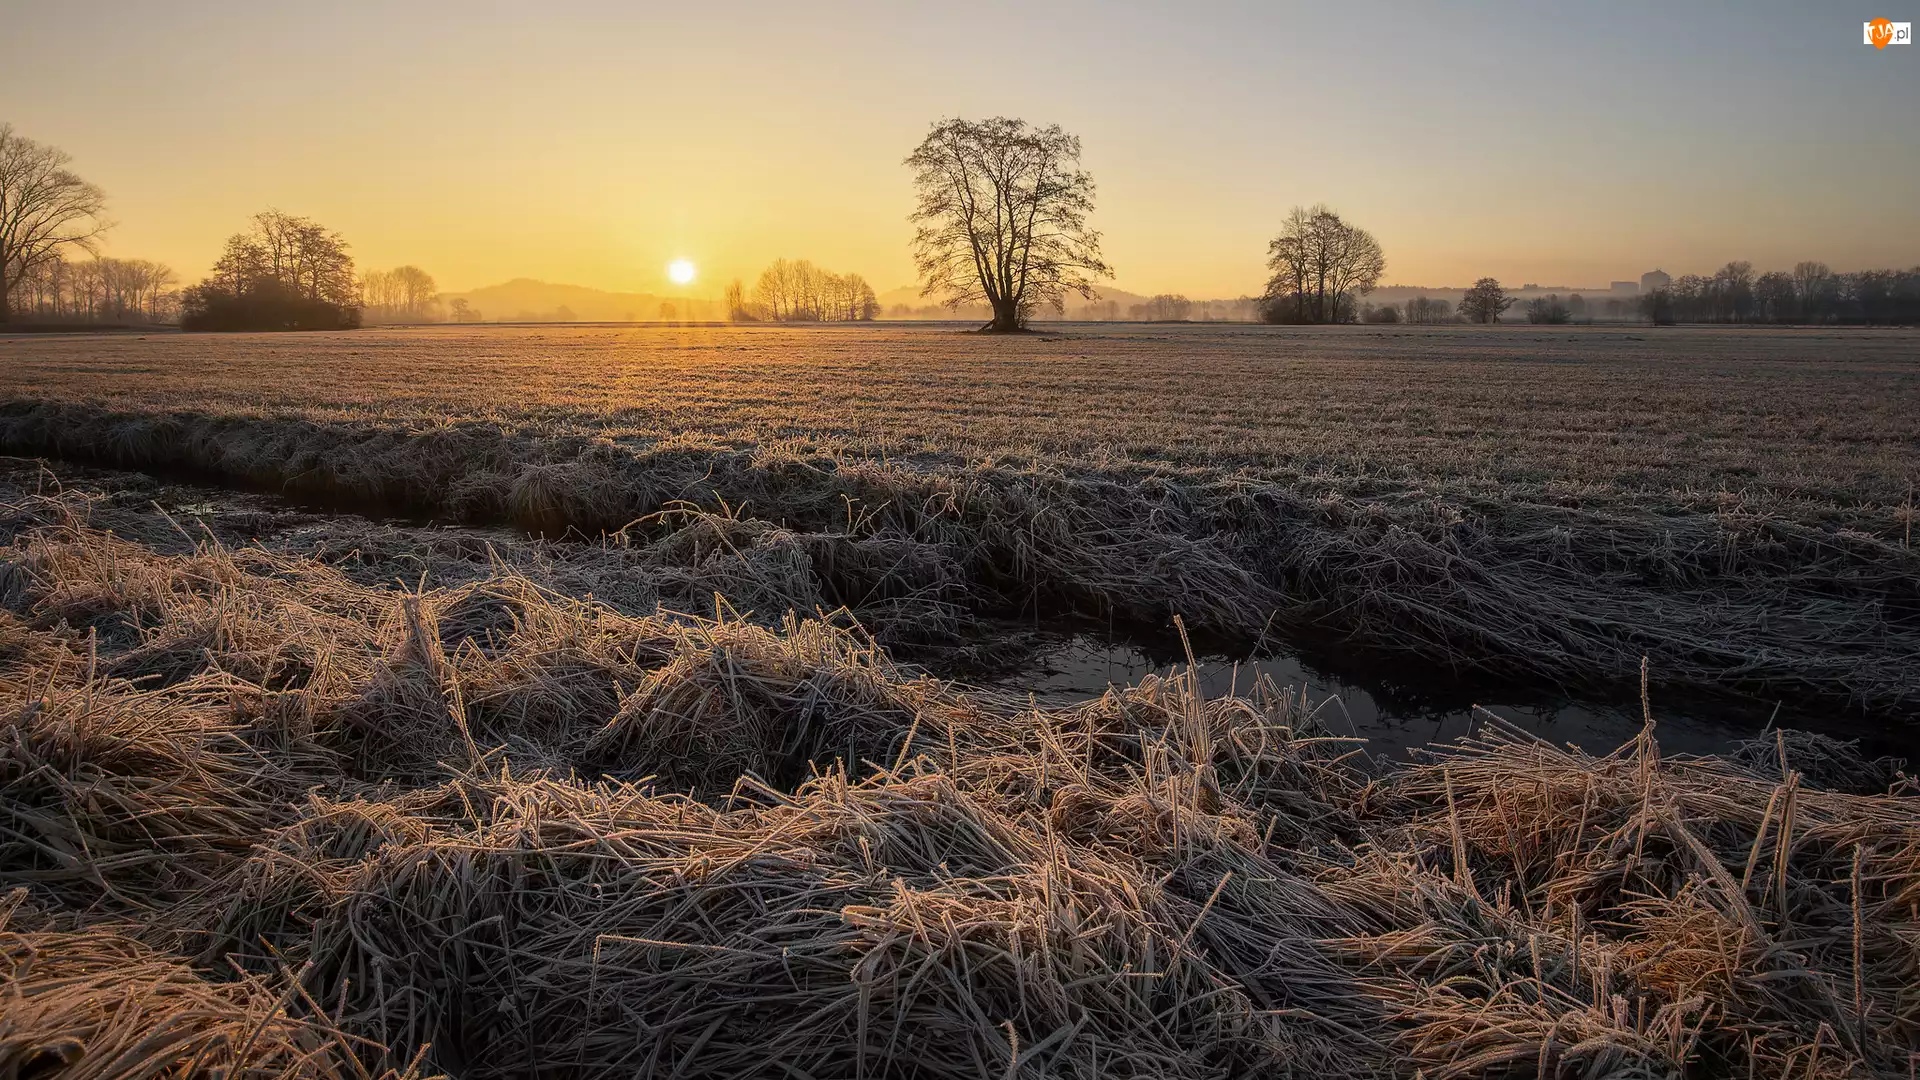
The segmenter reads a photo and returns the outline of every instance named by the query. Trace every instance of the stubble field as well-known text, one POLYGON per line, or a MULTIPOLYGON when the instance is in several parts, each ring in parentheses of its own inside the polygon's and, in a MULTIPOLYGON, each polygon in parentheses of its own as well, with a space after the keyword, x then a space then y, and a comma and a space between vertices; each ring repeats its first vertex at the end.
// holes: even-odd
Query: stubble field
POLYGON ((1920 695, 1920 558, 1910 546, 1920 455, 1920 334, 1901 331, 1070 326, 1013 339, 929 326, 779 328, 483 327, 313 335, 0 338, 0 597, 0 885, 0 1073, 86 1065, 258 1075, 1104 1076, 1907 1075, 1920 1048, 1920 817, 1910 776, 1814 733, 1776 731, 1707 759, 1662 756, 1657 724, 1612 755, 1546 744, 1489 720, 1474 739, 1404 764, 1373 762, 1280 684, 1210 695, 1191 671, 1057 706, 949 683, 1015 661, 1032 626, 1168 635, 1234 656, 1279 644, 1363 665, 1651 703, 1686 694, 1905 731, 1920 695))

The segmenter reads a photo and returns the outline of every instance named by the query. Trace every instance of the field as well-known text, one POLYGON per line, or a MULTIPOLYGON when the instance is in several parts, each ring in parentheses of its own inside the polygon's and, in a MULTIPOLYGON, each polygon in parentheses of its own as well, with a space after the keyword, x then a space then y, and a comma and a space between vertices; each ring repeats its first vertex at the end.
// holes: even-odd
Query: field
POLYGON ((1909 1076, 1920 1046, 1920 789, 1900 767, 1819 734, 1829 719, 1907 732, 1920 696, 1920 557, 1911 546, 1920 463, 1920 334, 1904 331, 1082 326, 990 339, 943 327, 485 327, 311 335, 0 338, 0 628, 0 999, 0 1075, 53 1075, 61 1068, 261 1076, 1572 1076, 1909 1076), (1191 670, 1062 705, 962 685, 1018 665, 1035 627, 1150 637, 1235 657, 1278 646, 1416 683, 1530 687, 1644 709, 1643 734, 1611 755, 1546 744, 1488 718, 1473 738, 1401 764, 1373 760, 1270 680, 1217 695, 1191 670), (1660 753, 1661 705, 1686 698, 1794 723, 1707 758, 1660 753))
POLYGON ((900 572, 882 585, 819 559, 820 596, 774 596, 774 607, 856 606, 880 592, 937 602, 946 615, 1081 616, 1163 630, 1176 612, 1199 633, 1243 644, 1277 632, 1452 670, 1632 694, 1647 655, 1656 684, 1883 712, 1912 708, 1920 640, 1920 559, 1910 548, 1920 467, 1920 337, 1906 331, 1267 328, 1087 327, 988 344, 946 328, 529 328, 375 332, 299 339, 85 338, 0 344, 0 452, 172 470, 414 516, 600 535, 680 504, 791 530, 815 543, 891 543, 903 552, 900 572))

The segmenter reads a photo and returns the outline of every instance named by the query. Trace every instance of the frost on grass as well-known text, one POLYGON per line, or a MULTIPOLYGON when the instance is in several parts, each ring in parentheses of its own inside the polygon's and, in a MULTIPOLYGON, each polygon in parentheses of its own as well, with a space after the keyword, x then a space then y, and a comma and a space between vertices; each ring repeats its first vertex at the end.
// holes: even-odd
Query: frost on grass
POLYGON ((1246 697, 1206 698, 1193 676, 1153 677, 1070 708, 1038 709, 909 674, 858 628, 795 615, 777 620, 633 610, 556 591, 502 557, 438 582, 360 581, 332 561, 141 528, 65 495, 8 507, 0 559, 0 889, 0 1066, 11 1074, 334 1076, 886 1076, 979 1077, 1905 1075, 1920 1041, 1912 992, 1920 829, 1913 779, 1839 744, 1785 733, 1724 758, 1664 758, 1653 729, 1605 758, 1553 747, 1496 727, 1449 751, 1382 772, 1263 682, 1246 697))

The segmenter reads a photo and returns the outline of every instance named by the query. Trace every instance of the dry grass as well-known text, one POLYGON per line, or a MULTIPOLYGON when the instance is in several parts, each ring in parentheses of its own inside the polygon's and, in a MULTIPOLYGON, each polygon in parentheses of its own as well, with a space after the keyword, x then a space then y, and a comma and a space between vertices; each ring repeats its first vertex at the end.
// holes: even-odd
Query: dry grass
POLYGON ((355 1075, 426 1070, 461 1076, 1223 1077, 1228 1076, 1908 1076, 1920 1040, 1920 814, 1910 778, 1876 794, 1823 791, 1819 779, 1870 773, 1846 748, 1801 735, 1725 759, 1663 759, 1653 731, 1606 759, 1554 748, 1498 730, 1433 760, 1378 774, 1265 683, 1243 698, 1205 699, 1191 676, 1149 680, 1070 709, 1041 710, 909 677, 859 632, 825 623, 640 614, 554 592, 502 560, 466 580, 414 589, 358 582, 337 566, 286 551, 103 533, 95 506, 65 498, 17 500, 0 554, 0 886, 16 889, 0 928, 0 1063, 22 1075, 355 1075))
POLYGON ((966 618, 1082 615, 1117 624, 1164 628, 1171 613, 1236 647, 1271 633, 1441 667, 1607 694, 1633 685, 1644 655, 1665 687, 1728 689, 1897 715, 1916 700, 1910 659, 1920 652, 1920 557, 1911 546, 1912 484, 1920 472, 1920 339, 1905 331, 1274 328, 1100 328, 992 342, 935 328, 438 329, 272 338, 195 336, 0 342, 0 449, 144 467, 184 468, 214 479, 440 518, 620 537, 682 567, 764 618, 847 605, 890 645, 948 645, 966 618))

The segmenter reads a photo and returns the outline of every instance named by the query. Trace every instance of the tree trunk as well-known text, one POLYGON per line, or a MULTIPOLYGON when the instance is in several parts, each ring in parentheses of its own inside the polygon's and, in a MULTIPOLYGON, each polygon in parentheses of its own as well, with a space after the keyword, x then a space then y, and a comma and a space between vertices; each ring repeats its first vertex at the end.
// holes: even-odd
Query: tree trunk
POLYGON ((1011 299, 1003 298, 993 301, 993 319, 987 329, 994 332, 1007 332, 1019 329, 1019 313, 1017 303, 1011 299))
POLYGON ((11 322, 11 309, 9 284, 6 277, 4 261, 0 261, 0 326, 11 322))

